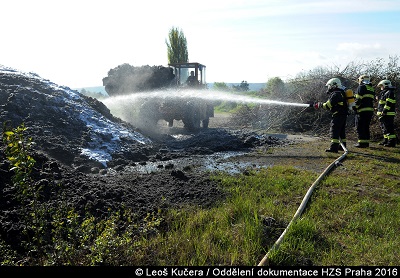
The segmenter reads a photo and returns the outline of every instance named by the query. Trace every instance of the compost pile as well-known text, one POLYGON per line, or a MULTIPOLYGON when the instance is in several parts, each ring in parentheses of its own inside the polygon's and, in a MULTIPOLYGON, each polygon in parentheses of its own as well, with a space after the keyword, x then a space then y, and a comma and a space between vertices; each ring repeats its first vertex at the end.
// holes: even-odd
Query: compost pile
MULTIPOLYGON (((4 129, 6 124, 15 128, 23 124, 26 128, 24 135, 25 139, 31 138, 34 143, 29 151, 36 162, 30 175, 30 186, 40 189, 39 202, 44 203, 49 210, 62 204, 73 209, 81 215, 89 213, 97 217, 106 217, 112 211, 118 211, 123 207, 136 212, 139 217, 163 207, 170 208, 190 204, 206 207, 223 197, 215 181, 210 179, 208 171, 199 171, 189 165, 179 168, 179 159, 193 157, 194 166, 196 157, 209 155, 217 152, 246 151, 262 146, 271 146, 288 144, 287 140, 265 136, 248 131, 214 127, 189 133, 182 130, 181 136, 174 136, 167 133, 149 134, 113 116, 105 105, 96 99, 84 96, 75 90, 55 84, 33 73, 25 73, 9 68, 0 66, 0 121, 4 129), (135 168, 148 163, 156 164, 158 170, 150 173, 135 172, 135 168)), ((21 205, 16 197, 18 189, 11 181, 14 173, 5 154, 5 146, 2 139, 0 146, 0 214, 1 238, 11 245, 18 240, 18 235, 22 229, 21 205)))

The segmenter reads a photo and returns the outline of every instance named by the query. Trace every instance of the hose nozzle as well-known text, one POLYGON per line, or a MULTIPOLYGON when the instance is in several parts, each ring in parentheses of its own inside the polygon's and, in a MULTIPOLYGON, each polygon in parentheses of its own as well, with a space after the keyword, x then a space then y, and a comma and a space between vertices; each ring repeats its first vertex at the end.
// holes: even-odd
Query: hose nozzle
POLYGON ((313 107, 316 109, 320 109, 323 105, 323 103, 321 102, 314 102, 316 103, 312 104, 312 106, 310 104, 310 107, 313 107))

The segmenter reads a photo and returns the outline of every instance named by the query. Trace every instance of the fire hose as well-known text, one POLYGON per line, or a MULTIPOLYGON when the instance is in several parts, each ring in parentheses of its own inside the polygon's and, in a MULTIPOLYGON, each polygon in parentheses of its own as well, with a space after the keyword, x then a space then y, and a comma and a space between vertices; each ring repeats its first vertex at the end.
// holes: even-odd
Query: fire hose
POLYGON ((329 165, 314 182, 308 190, 296 212, 286 228, 281 235, 261 261, 259 262, 258 266, 264 266, 268 264, 271 252, 277 249, 281 243, 286 233, 292 224, 302 213, 313 191, 320 182, 331 170, 334 166, 338 166, 340 165, 342 160, 347 156, 348 152, 347 148, 345 147, 343 143, 340 143, 344 151, 344 153, 338 158, 329 165))

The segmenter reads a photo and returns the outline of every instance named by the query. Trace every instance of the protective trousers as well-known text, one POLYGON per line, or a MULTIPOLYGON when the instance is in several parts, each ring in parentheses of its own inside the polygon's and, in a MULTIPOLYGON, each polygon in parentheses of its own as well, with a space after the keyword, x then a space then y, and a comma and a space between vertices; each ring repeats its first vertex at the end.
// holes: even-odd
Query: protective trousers
POLYGON ((394 130, 394 116, 383 116, 379 118, 380 124, 381 129, 383 134, 384 140, 388 142, 389 143, 395 144, 396 142, 396 136, 394 130))
POLYGON ((362 112, 361 112, 355 116, 355 121, 356 129, 358 137, 358 143, 363 144, 369 144, 370 140, 370 125, 373 115, 373 111, 364 111, 362 112))
POLYGON ((330 130, 331 136, 331 143, 330 150, 337 152, 339 147, 340 142, 346 142, 346 131, 345 133, 346 127, 346 123, 347 115, 335 115, 332 117, 330 130))

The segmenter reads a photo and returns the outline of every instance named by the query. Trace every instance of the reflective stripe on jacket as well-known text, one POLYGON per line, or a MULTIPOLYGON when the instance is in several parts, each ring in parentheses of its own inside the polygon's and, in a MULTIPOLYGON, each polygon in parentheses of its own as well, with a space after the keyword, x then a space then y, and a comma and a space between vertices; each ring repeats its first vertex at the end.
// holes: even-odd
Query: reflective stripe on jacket
POLYGON ((359 112, 370 111, 374 111, 374 105, 375 93, 374 88, 370 85, 372 84, 361 84, 357 89, 355 95, 355 99, 356 97, 355 103, 356 111, 359 112))
POLYGON ((334 88, 330 93, 329 99, 324 103, 323 104, 323 108, 327 110, 331 111, 333 116, 338 115, 347 115, 347 111, 348 109, 347 104, 344 93, 344 90, 338 88, 334 88))
POLYGON ((395 87, 390 87, 392 88, 386 88, 380 92, 377 110, 377 116, 381 117, 381 116, 385 115, 390 116, 395 116, 396 112, 395 113, 396 104, 395 87))

